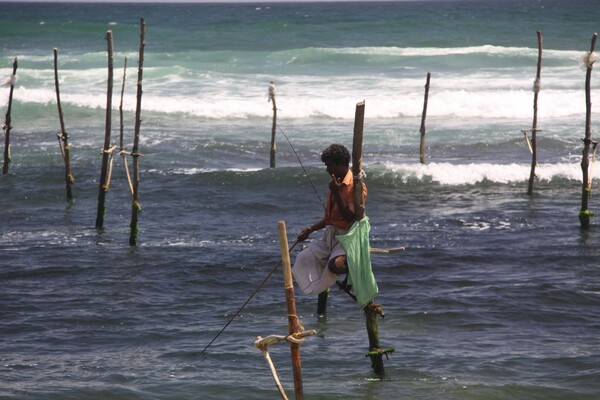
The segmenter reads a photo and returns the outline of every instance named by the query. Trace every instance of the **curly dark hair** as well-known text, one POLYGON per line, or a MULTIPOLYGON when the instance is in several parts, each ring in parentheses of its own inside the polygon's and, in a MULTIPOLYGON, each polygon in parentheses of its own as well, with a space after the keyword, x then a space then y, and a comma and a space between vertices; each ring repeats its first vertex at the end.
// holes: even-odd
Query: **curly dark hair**
POLYGON ((351 156, 347 148, 340 144, 332 144, 323 151, 321 157, 321 161, 325 163, 328 160, 333 162, 337 164, 345 164, 345 166, 349 166, 351 156))

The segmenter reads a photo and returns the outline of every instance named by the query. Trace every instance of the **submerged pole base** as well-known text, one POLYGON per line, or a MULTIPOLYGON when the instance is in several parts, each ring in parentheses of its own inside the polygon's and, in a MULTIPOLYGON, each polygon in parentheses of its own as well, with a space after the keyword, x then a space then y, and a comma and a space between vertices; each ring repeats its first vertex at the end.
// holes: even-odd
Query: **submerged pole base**
POLYGON ((369 341, 369 352, 365 355, 371 358, 371 365, 375 374, 381 376, 385 375, 385 369, 383 363, 383 355, 385 354, 387 359, 389 353, 392 353, 396 349, 390 348, 385 349, 380 347, 378 329, 377 316, 379 315, 383 318, 385 314, 380 304, 376 304, 373 301, 363 308, 365 313, 367 330, 369 341))
POLYGON ((369 351, 364 357, 371 357, 371 365, 373 369, 375 374, 382 376, 385 375, 385 369, 383 363, 383 356, 385 355, 387 360, 389 359, 388 354, 394 353, 395 349, 393 348, 374 348, 369 351))
POLYGON ((594 215, 591 211, 587 210, 581 210, 579 213, 579 220, 582 228, 588 228, 590 227, 591 219, 594 215))

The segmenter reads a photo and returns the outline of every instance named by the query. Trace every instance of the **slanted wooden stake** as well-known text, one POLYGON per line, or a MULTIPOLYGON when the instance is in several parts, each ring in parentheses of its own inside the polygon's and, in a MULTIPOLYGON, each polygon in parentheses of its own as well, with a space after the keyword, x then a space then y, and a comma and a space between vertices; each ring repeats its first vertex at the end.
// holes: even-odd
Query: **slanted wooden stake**
MULTIPOLYGON (((286 226, 284 221, 278 221, 278 235, 280 247, 280 251, 283 269, 285 293, 288 318, 288 333, 291 335, 301 332, 304 330, 300 323, 298 316, 296 314, 296 310, 290 258, 287 235, 286 226)), ((303 387, 301 367, 300 344, 290 343, 292 364, 294 381, 295 400, 303 400, 303 387)))
POLYGON ((10 144, 10 132, 12 128, 11 123, 11 112, 14 87, 16 80, 16 73, 18 65, 17 58, 15 58, 13 62, 13 72, 10 78, 10 88, 8 104, 7 111, 5 115, 5 122, 3 127, 5 138, 4 156, 3 169, 3 175, 7 174, 9 169, 9 165, 11 161, 10 144))
POLYGON ((146 25, 143 18, 140 21, 141 30, 140 37, 139 62, 137 88, 137 97, 135 118, 134 142, 131 154, 133 158, 133 191, 132 216, 130 226, 130 237, 129 244, 134 247, 137 243, 138 225, 138 216, 141 209, 139 202, 139 173, 138 160, 140 155, 138 151, 139 147, 139 141, 141 121, 141 115, 142 85, 143 69, 146 25))
MULTIPOLYGON (((537 31, 538 43, 538 54, 537 71, 533 89, 534 90, 533 117, 531 143, 531 150, 532 158, 528 189, 527 193, 530 197, 533 193, 533 185, 535 177, 535 171, 537 164, 537 125, 538 103, 538 97, 541 86, 541 75, 542 53, 542 32, 537 31)), ((527 135, 526 131, 524 134, 527 135)))
POLYGON ((72 201, 73 197, 72 192, 72 186, 74 183, 74 178, 72 174, 70 162, 70 146, 68 142, 68 136, 65 129, 64 118, 61 104, 60 95, 58 73, 58 48, 53 48, 54 56, 54 68, 55 84, 57 103, 60 125, 61 131, 58 135, 59 146, 64 160, 65 166, 66 193, 68 201, 72 201))
POLYGON ((594 61, 593 56, 598 33, 594 33, 591 42, 590 52, 586 58, 586 64, 587 68, 586 73, 586 81, 585 85, 586 97, 586 121, 583 155, 581 165, 583 175, 582 192, 582 201, 579 216, 580 223, 582 228, 586 228, 589 227, 592 214, 588 207, 589 199, 591 192, 591 185, 589 179, 589 159, 590 145, 595 145, 591 138, 591 93, 591 75, 594 61))
POLYGON ((95 226, 98 230, 103 228, 105 209, 105 200, 109 185, 109 163, 112 158, 112 151, 110 146, 111 132, 111 119, 112 105, 113 83, 113 40, 112 31, 108 30, 106 34, 107 45, 108 63, 107 99, 105 125, 105 136, 102 154, 102 160, 101 173, 99 185, 99 190, 96 223, 95 226))
POLYGON ((428 95, 431 75, 429 71, 427 74, 425 89, 424 102, 421 122, 420 131, 420 163, 425 165, 425 134, 426 132, 425 127, 425 123, 427 110, 428 100, 428 95))
POLYGON ((124 66, 122 82, 121 91, 119 110, 120 126, 120 135, 119 154, 122 158, 125 169, 128 182, 132 196, 134 191, 131 176, 128 165, 127 157, 129 154, 124 147, 124 127, 123 106, 123 102, 125 86, 127 65, 127 57, 125 57, 124 62, 124 66))

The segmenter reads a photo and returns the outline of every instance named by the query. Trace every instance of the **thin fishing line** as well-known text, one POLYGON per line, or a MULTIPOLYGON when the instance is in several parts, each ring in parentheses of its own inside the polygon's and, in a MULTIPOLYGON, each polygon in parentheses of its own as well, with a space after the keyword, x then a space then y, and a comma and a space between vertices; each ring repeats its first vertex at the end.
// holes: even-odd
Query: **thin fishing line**
POLYGON ((276 125, 283 135, 290 146, 293 152, 302 168, 305 175, 310 183, 312 187, 314 192, 319 200, 320 203, 325 209, 325 205, 316 188, 301 160, 294 147, 288 137, 279 125, 276 125))
MULTIPOLYGON (((270 277, 282 263, 281 259, 273 268, 258 286, 244 303, 217 334, 201 352, 203 355, 206 351, 225 330, 242 311, 245 307, 264 285, 270 277)), ((325 208, 325 205, 307 171, 294 147, 286 134, 280 126, 276 125, 277 127, 283 135, 290 146, 299 163, 302 168, 304 173, 311 185, 321 205, 325 208)), ((300 241, 296 240, 289 250, 290 253, 298 243, 300 241)))
MULTIPOLYGON (((325 211, 326 210, 327 210, 325 203, 324 203, 319 194, 306 169, 304 166, 295 149, 288 137, 278 124, 276 124, 277 127, 281 132, 290 146, 297 159, 301 166, 315 193, 318 198, 320 203, 325 211)), ((339 234, 337 229, 334 225, 334 228, 336 235, 339 234)))
MULTIPOLYGON (((326 206, 319 194, 306 169, 304 166, 295 149, 288 137, 278 124, 276 125, 283 135, 290 146, 297 159, 301 166, 315 193, 319 200, 322 206, 326 211, 326 206)), ((336 235, 339 234, 337 229, 334 225, 334 228, 336 235)))
MULTIPOLYGON (((232 317, 228 321, 225 325, 219 332, 201 352, 203 354, 225 330, 231 323, 241 312, 256 294, 264 285, 270 277, 282 263, 281 258, 279 261, 268 274, 258 286, 244 303, 232 317)), ((291 252, 298 243, 297 239, 293 244, 287 252, 291 252)))

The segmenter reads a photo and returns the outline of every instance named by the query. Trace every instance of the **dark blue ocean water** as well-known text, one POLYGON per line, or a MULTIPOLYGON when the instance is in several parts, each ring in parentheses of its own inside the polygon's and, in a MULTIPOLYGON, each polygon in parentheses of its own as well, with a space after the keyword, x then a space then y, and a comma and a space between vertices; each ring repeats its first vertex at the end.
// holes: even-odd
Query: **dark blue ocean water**
MULTIPOLYGON (((280 399, 262 354, 253 345, 255 337, 288 332, 284 292, 280 268, 206 352, 202 351, 279 261, 277 222, 286 221, 289 239, 324 212, 318 196, 325 198, 328 178, 318 156, 329 143, 338 142, 351 147, 355 104, 365 99, 364 155, 372 247, 406 247, 406 252, 371 256, 386 318, 378 323, 382 346, 395 348, 382 379, 373 374, 367 357, 368 342, 363 313, 344 293, 332 290, 326 319, 316 316, 316 299, 297 293, 297 311, 305 328, 319 331, 301 347, 306 399, 597 399, 600 395, 600 233, 595 218, 589 230, 579 228, 582 139, 585 127, 584 56, 600 20, 600 8, 588 1, 447 1, 366 3, 130 4, 0 4, 0 76, 9 77, 15 56, 19 62, 12 112, 10 174, 0 177, 0 399, 280 399), (131 199, 122 159, 116 156, 103 230, 94 229, 105 127, 107 79, 106 30, 114 32, 115 80, 112 141, 118 143, 118 106, 124 59, 128 58, 124 105, 126 147, 132 146, 140 16, 147 24, 142 110, 139 243, 128 246, 131 199), (539 108, 538 167, 533 197, 526 195, 531 159, 520 129, 531 129, 538 29, 543 32, 544 56, 539 108), (52 49, 58 47, 61 98, 72 150, 74 202, 66 202, 63 164, 56 138, 59 127, 56 105, 52 49), (419 129, 426 72, 432 73, 427 120, 427 164, 419 165, 419 129), (272 106, 266 95, 270 80, 277 84, 277 168, 269 168, 272 106)), ((288 346, 276 345, 270 351, 288 395, 294 396, 288 346)), ((593 132, 598 109, 598 78, 592 72, 593 132)), ((2 115, 7 111, 8 87, 0 88, 2 115)), ((599 205, 593 188, 589 209, 596 211, 599 205)), ((591 176, 600 176, 594 163, 591 176)))

